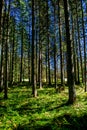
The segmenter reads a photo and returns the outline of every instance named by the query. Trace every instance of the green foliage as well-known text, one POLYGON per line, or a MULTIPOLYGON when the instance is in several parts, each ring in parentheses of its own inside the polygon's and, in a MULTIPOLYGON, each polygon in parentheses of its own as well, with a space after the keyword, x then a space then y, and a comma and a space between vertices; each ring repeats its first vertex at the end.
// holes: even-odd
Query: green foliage
POLYGON ((77 100, 75 104, 71 105, 67 105, 68 95, 68 91, 66 86, 66 90, 60 93, 56 93, 54 88, 47 88, 45 87, 41 90, 38 89, 38 97, 36 98, 32 97, 31 93, 32 91, 30 85, 28 89, 28 87, 21 85, 17 86, 19 87, 14 86, 13 88, 9 88, 8 93, 8 97, 10 97, 6 100, 3 100, 1 97, 3 97, 3 94, 0 94, 0 129, 1 130, 43 130, 47 129, 52 130, 73 130, 82 129, 86 127, 87 129, 87 122, 86 124, 87 118, 87 101, 86 103, 87 97, 87 93, 84 93, 83 88, 79 88, 79 90, 78 91, 78 86, 76 87, 77 89, 77 100))

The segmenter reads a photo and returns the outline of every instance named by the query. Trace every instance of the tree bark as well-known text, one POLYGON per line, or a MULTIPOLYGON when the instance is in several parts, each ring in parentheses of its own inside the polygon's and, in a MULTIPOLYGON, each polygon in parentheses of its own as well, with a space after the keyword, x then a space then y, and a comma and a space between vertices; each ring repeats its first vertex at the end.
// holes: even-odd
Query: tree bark
POLYGON ((76 15, 77 23, 77 27, 78 39, 78 44, 80 57, 80 60, 81 72, 82 84, 83 82, 83 69, 82 58, 81 49, 80 36, 79 24, 78 17, 78 13, 77 6, 78 8, 77 1, 77 0, 76 1, 76 15))
POLYGON ((87 84, 86 81, 87 83, 86 78, 86 46, 85 33, 84 20, 84 16, 82 4, 82 0, 81 1, 81 5, 82 17, 82 23, 83 35, 84 47, 84 77, 85 89, 85 93, 87 90, 87 84))
POLYGON ((6 37, 5 41, 4 52, 5 50, 4 55, 4 61, 5 59, 4 64, 4 99, 7 99, 8 97, 7 93, 8 87, 8 75, 7 70, 8 56, 8 50, 9 36, 9 27, 10 13, 10 0, 9 1, 7 16, 6 13, 7 6, 5 2, 5 16, 3 16, 7 19, 5 19, 6 21, 4 22, 8 23, 6 25, 7 28, 6 29, 7 36, 6 34, 5 39, 6 37))
POLYGON ((64 2, 64 6, 65 20, 66 32, 66 36, 67 50, 67 76, 68 80, 69 92, 69 98, 68 103, 73 104, 75 102, 76 98, 75 88, 74 79, 74 73, 73 64, 72 59, 73 61, 72 56, 72 48, 70 38, 69 22, 69 18, 68 7, 67 0, 63 0, 64 2))
POLYGON ((35 32, 34 19, 35 18, 34 15, 34 0, 32 0, 32 86, 33 84, 32 89, 32 93, 35 98, 37 96, 36 83, 36 65, 35 52, 35 41, 34 40, 35 36, 35 32))
POLYGON ((57 60, 56 62, 57 58, 57 52, 56 39, 55 33, 56 31, 56 25, 55 12, 55 6, 56 6, 54 2, 54 78, 55 84, 55 88, 57 88, 57 60))
POLYGON ((65 84, 64 83, 64 71, 63 58, 63 49, 62 45, 63 47, 62 43, 61 32, 61 26, 60 15, 60 11, 59 0, 58 1, 58 19, 59 31, 59 35, 60 49, 60 61, 61 75, 61 85, 65 84))
POLYGON ((48 51, 48 84, 51 85, 51 81, 50 68, 50 48, 49 35, 49 16, 48 11, 49 9, 48 4, 48 0, 47 2, 47 41, 48 47, 47 45, 48 51))
POLYGON ((23 27, 21 27, 21 55, 20 68, 20 82, 22 82, 23 74, 23 27))
POLYGON ((4 30, 5 22, 4 21, 5 17, 3 17, 4 12, 3 14, 3 12, 4 2, 5 1, 1 0, 0 5, 0 40, 1 50, 1 54, 0 67, 0 93, 2 91, 3 87, 3 49, 4 39, 4 35, 5 31, 4 30))

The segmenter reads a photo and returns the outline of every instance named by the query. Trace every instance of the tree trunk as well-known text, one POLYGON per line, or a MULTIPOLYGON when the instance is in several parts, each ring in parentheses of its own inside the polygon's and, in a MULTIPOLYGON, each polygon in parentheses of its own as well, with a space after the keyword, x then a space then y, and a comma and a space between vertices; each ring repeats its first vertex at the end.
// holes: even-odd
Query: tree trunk
POLYGON ((81 50, 80 37, 80 33, 79 26, 78 22, 79 24, 78 17, 78 13, 77 6, 78 8, 77 1, 77 0, 76 1, 76 15, 77 23, 77 27, 78 39, 79 52, 80 56, 80 62, 81 68, 81 72, 82 84, 83 82, 83 69, 82 58, 81 50))
POLYGON ((85 93, 87 90, 87 86, 86 81, 87 83, 86 78, 86 46, 85 33, 84 20, 84 16, 82 4, 82 0, 81 1, 81 5, 82 17, 82 23, 83 35, 84 47, 84 76, 85 88, 85 93))
POLYGON ((13 82, 13 77, 14 65, 14 51, 15 39, 15 21, 13 19, 12 23, 13 21, 13 28, 12 26, 13 35, 12 48, 12 57, 11 62, 12 60, 11 67, 11 78, 10 83, 12 86, 13 82))
MULTIPOLYGON (((1 29, 2 19, 3 11, 3 7, 4 1, 2 0, 0 2, 0 29, 1 29)), ((1 34, 1 30, 0 31, 1 34)))
POLYGON ((48 4, 48 0, 47 2, 47 41, 48 47, 47 45, 48 51, 48 84, 51 85, 51 81, 50 70, 50 48, 49 35, 49 14, 48 13, 49 9, 48 4))
POLYGON ((1 0, 0 5, 0 40, 1 50, 1 54, 0 67, 0 93, 2 91, 3 87, 3 51, 4 37, 4 33, 5 33, 4 29, 5 21, 4 23, 3 10, 4 4, 3 0, 1 0))
POLYGON ((20 82, 22 82, 23 74, 23 28, 22 26, 21 33, 21 56, 20 69, 20 82))
POLYGON ((56 59, 57 61, 57 57, 56 54, 57 56, 57 52, 56 39, 55 33, 56 31, 56 25, 55 12, 55 2, 54 4, 54 78, 55 84, 55 88, 57 88, 57 64, 56 59))
POLYGON ((61 32, 61 28, 60 15, 60 11, 59 0, 58 1, 58 19, 59 31, 59 35, 60 49, 60 61, 61 75, 61 85, 65 84, 64 83, 64 71, 63 58, 63 46, 62 48, 63 44, 62 46, 61 32))
POLYGON ((73 104, 75 102, 76 98, 75 88, 74 79, 74 74, 73 63, 72 59, 73 61, 72 54, 72 48, 70 38, 69 22, 69 18, 68 15, 69 15, 68 11, 68 7, 67 0, 63 0, 64 2, 64 6, 65 20, 66 32, 66 36, 67 50, 67 76, 68 80, 69 92, 69 98, 68 103, 73 104))
POLYGON ((42 40, 41 42, 42 35, 40 34, 42 34, 41 25, 42 25, 41 20, 41 10, 40 6, 41 6, 39 1, 39 74, 38 72, 39 80, 39 86, 41 90, 42 88, 42 42, 41 44, 42 40))
POLYGON ((36 65, 35 52, 35 41, 34 40, 35 36, 35 32, 34 19, 35 18, 34 15, 34 0, 32 0, 32 86, 33 84, 32 89, 32 93, 35 98, 37 96, 36 83, 36 65))
POLYGON ((6 7, 7 9, 6 5, 7 6, 5 2, 5 16, 3 17, 7 18, 5 20, 7 21, 4 21, 8 24, 6 24, 7 26, 6 31, 7 35, 4 37, 6 37, 4 49, 5 53, 4 51, 4 61, 5 59, 4 64, 4 99, 7 99, 8 98, 7 94, 8 84, 8 78, 7 69, 8 55, 8 50, 9 36, 9 27, 10 13, 9 15, 10 11, 10 0, 9 0, 8 11, 6 16, 6 7))
POLYGON ((30 63, 31 63, 30 56, 31 56, 30 53, 31 53, 30 50, 31 50, 30 45, 30 24, 29 27, 29 36, 28 49, 28 79, 30 84, 31 80, 31 73, 30 68, 31 70, 30 63))

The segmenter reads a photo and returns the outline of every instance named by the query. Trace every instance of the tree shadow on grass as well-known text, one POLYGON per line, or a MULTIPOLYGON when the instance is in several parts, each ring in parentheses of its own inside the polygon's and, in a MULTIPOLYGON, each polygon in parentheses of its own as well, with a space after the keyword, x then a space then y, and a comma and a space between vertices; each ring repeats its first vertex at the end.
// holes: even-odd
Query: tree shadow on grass
POLYGON ((84 115, 79 117, 70 115, 71 114, 65 114, 53 120, 54 124, 57 123, 55 124, 60 124, 60 128, 62 129, 75 130, 86 130, 87 128, 87 115, 84 115))
MULTIPOLYGON (((52 109, 50 109, 51 105, 55 102, 52 101, 50 102, 48 102, 43 105, 42 103, 42 105, 37 103, 38 104, 35 104, 31 102, 25 103, 18 108, 13 108, 14 111, 16 111, 21 115, 26 114, 30 114, 28 113, 32 114, 39 113, 37 114, 42 113, 43 113, 44 109, 46 111, 52 111, 52 109), (35 105, 35 106, 34 107, 34 105, 35 105)), ((55 108, 56 110, 56 107, 55 108)))
MULTIPOLYGON (((18 125, 17 128, 12 129, 15 130, 86 130, 87 128, 87 115, 81 116, 82 117, 73 116, 68 114, 64 114, 64 115, 57 117, 51 120, 49 119, 48 123, 44 124, 46 125, 41 125, 41 124, 37 122, 39 121, 33 121, 28 124, 25 123, 25 124, 18 125)), ((44 120, 45 122, 45 119, 44 120)))
MULTIPOLYGON (((63 115, 61 114, 60 116, 53 118, 47 118, 47 120, 44 116, 44 118, 37 119, 33 118, 33 120, 31 116, 31 120, 30 118, 29 123, 20 124, 15 128, 12 130, 86 130, 87 128, 87 114, 84 115, 79 117, 75 116, 71 116, 73 115, 69 113, 64 113, 63 115), (43 123, 44 122, 46 123, 43 123)), ((27 113, 31 113, 32 115, 38 112, 39 113, 41 113, 43 109, 43 104, 42 106, 31 109, 31 108, 30 104, 32 103, 28 104, 30 103, 26 104, 25 104, 20 107, 21 108, 16 109, 21 115, 25 113, 25 112, 27 113)), ((45 104, 45 110, 47 111, 51 111, 51 112, 55 110, 57 110, 57 113, 62 107, 70 105, 66 102, 56 107, 50 108, 52 103, 50 101, 50 105, 47 101, 47 104, 45 104)), ((33 104, 32 105, 33 107, 33 104)))
POLYGON ((45 125, 41 125, 34 122, 34 123, 22 125, 18 125, 15 129, 14 127, 13 130, 52 130, 52 129, 49 123, 48 123, 45 125))
MULTIPOLYGON (((17 126, 19 127, 12 129, 15 130, 58 130, 56 129, 60 130, 58 129, 72 128, 73 130, 73 125, 71 124, 69 124, 69 120, 70 122, 71 123, 74 117, 70 116, 72 115, 66 115, 65 113, 65 115, 57 117, 58 118, 50 119, 51 118, 46 119, 45 117, 40 119, 30 119, 29 123, 27 125, 25 121, 25 124, 21 124, 17 126), (66 124, 65 120, 67 120, 68 123, 66 124), (44 121, 45 123, 45 125, 41 125, 43 124, 44 121)), ((36 113, 41 113, 43 109, 43 106, 42 106, 35 108, 31 109, 31 108, 30 104, 25 104, 20 107, 21 108, 16 109, 19 113, 19 114, 23 115, 24 114, 31 113, 32 115, 36 113)), ((64 107, 64 106, 69 104, 66 103, 64 103, 52 109, 48 109, 50 108, 48 103, 48 106, 46 103, 45 110, 46 111, 51 111, 51 112, 56 109, 57 110, 62 108, 60 107, 64 107)), ((50 106, 52 104, 51 102, 50 106)))
POLYGON ((72 105, 67 102, 64 103, 60 104, 60 105, 49 109, 49 111, 55 110, 56 109, 57 110, 65 106, 69 106, 72 105))

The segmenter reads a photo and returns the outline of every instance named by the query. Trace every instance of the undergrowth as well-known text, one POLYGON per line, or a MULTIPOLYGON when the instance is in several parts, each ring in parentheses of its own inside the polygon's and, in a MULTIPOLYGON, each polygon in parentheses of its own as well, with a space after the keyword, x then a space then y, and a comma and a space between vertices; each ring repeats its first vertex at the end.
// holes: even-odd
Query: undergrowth
POLYGON ((35 99, 31 94, 31 87, 29 88, 26 86, 14 86, 13 88, 9 88, 8 93, 8 97, 10 97, 6 100, 3 99, 3 93, 0 93, 0 130, 81 130, 79 129, 84 130, 87 128, 87 122, 86 124, 87 118, 87 93, 84 92, 83 88, 77 86, 76 92, 77 96, 77 99, 74 105, 68 105, 66 104, 68 100, 68 90, 66 86, 65 90, 60 93, 55 92, 55 88, 47 88, 45 87, 41 90, 38 89, 38 95, 35 99))

